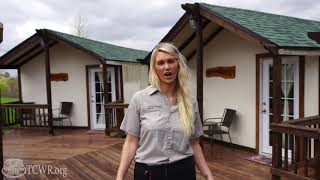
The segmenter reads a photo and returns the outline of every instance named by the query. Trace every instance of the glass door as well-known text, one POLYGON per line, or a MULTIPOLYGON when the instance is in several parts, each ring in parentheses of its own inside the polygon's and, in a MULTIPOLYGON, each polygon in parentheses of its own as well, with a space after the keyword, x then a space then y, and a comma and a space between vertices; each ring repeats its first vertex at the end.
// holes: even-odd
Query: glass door
MULTIPOLYGON (((299 117, 299 94, 298 90, 299 84, 299 61, 298 57, 291 56, 289 57, 282 57, 282 69, 281 92, 282 92, 281 99, 281 115, 284 121, 294 119, 299 117)), ((268 59, 264 59, 262 63, 262 97, 261 112, 260 116, 262 133, 260 135, 260 139, 262 143, 262 153, 267 154, 271 154, 272 152, 270 133, 270 123, 272 119, 272 102, 273 98, 272 91, 273 78, 272 75, 272 59, 270 58, 268 59)))
MULTIPOLYGON (((90 81, 91 95, 90 93, 91 101, 91 127, 94 129, 104 129, 105 127, 105 111, 104 106, 105 102, 104 93, 104 86, 102 69, 97 68, 95 69, 91 69, 90 74, 90 81)), ((108 90, 108 100, 111 101, 115 101, 116 97, 115 82, 115 71, 114 67, 109 67, 107 68, 108 90)))

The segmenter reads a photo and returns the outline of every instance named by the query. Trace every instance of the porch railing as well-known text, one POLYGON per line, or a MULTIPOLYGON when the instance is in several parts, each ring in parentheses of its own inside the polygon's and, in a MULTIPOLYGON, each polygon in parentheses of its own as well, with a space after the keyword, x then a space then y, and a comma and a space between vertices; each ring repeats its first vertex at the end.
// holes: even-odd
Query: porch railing
POLYGON ((123 101, 116 101, 118 102, 114 102, 106 104, 105 105, 106 122, 106 126, 105 129, 106 135, 110 135, 109 136, 113 133, 116 133, 113 135, 118 136, 122 136, 123 134, 120 129, 120 126, 122 122, 125 113, 125 109, 128 108, 128 104, 123 103, 123 101))
POLYGON ((50 107, 46 104, 39 104, 25 103, 21 104, 17 103, 3 104, 0 105, 0 123, 1 127, 47 127, 49 126, 48 113, 48 107, 50 107))
POLYGON ((280 123, 271 123, 271 128, 272 136, 280 137, 280 145, 272 142, 273 148, 275 148, 276 152, 281 152, 282 158, 276 160, 276 156, 273 156, 272 160, 280 163, 280 167, 275 167, 275 163, 274 163, 271 171, 273 175, 290 178, 291 179, 298 179, 309 180, 316 179, 320 180, 320 116, 314 116, 310 117, 287 121, 280 123))

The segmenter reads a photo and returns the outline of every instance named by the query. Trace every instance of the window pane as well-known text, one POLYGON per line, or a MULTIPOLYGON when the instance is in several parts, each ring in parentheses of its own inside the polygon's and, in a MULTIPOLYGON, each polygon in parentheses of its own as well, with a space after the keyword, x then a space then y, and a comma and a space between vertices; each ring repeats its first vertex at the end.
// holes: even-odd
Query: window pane
POLYGON ((271 63, 271 65, 269 67, 269 80, 273 80, 272 75, 273 68, 271 63))
POLYGON ((287 82, 286 85, 287 97, 290 98, 294 98, 294 83, 292 82, 287 82))
POLYGON ((97 102, 96 107, 96 113, 101 113, 101 104, 98 104, 97 102))
POLYGON ((286 67, 286 80, 289 81, 293 81, 294 79, 294 64, 287 64, 286 67))
POLYGON ((272 98, 269 98, 269 105, 270 109, 269 107, 269 112, 272 113, 272 112, 273 108, 272 110, 273 105, 272 102, 272 98))
POLYGON ((269 82, 269 96, 272 97, 273 97, 273 83, 271 82, 269 82))
POLYGON ((281 114, 284 114, 284 101, 286 100, 282 99, 281 102, 281 114))
POLYGON ((100 94, 96 94, 96 103, 101 102, 101 98, 100 94))
POLYGON ((287 100, 288 104, 288 115, 294 116, 294 100, 287 100))
POLYGON ((95 82, 99 82, 98 72, 93 73, 95 74, 95 82))
POLYGON ((286 80, 286 64, 282 64, 281 71, 281 75, 282 79, 281 80, 282 82, 286 80))
POLYGON ((95 88, 96 92, 100 92, 100 83, 95 83, 95 88))

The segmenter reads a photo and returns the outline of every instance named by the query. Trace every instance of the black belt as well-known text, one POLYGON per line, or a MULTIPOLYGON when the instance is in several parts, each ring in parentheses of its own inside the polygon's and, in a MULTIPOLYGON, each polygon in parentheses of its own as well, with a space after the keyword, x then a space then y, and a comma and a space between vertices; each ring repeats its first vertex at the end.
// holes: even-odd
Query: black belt
POLYGON ((147 178, 147 179, 151 180, 152 174, 157 173, 155 172, 160 172, 165 174, 166 177, 167 175, 167 169, 171 169, 177 167, 185 165, 185 164, 194 163, 194 158, 193 156, 189 156, 189 157, 170 163, 157 165, 149 165, 144 163, 136 162, 135 165, 137 167, 141 167, 145 170, 144 174, 147 178))
POLYGON ((192 162, 194 158, 193 156, 189 156, 189 157, 183 159, 170 163, 163 164, 157 165, 150 165, 143 163, 137 162, 134 164, 139 165, 143 167, 150 168, 152 168, 150 169, 154 168, 156 169, 166 167, 175 166, 179 165, 184 164, 190 161, 192 162))

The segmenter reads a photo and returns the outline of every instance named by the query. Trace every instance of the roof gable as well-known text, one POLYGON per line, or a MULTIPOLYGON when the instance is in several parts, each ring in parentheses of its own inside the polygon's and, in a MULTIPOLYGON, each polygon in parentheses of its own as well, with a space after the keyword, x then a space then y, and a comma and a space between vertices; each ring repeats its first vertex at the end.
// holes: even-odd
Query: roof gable
POLYGON ((252 32, 268 40, 281 47, 291 47, 314 48, 319 48, 320 45, 315 42, 308 37, 307 32, 320 31, 320 22, 316 21, 309 20, 296 18, 285 16, 266 13, 249 10, 234 8, 212 5, 204 3, 200 3, 200 7, 201 7, 221 17, 239 25, 243 28, 252 32))

